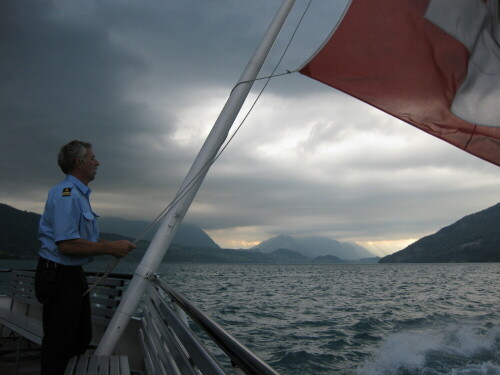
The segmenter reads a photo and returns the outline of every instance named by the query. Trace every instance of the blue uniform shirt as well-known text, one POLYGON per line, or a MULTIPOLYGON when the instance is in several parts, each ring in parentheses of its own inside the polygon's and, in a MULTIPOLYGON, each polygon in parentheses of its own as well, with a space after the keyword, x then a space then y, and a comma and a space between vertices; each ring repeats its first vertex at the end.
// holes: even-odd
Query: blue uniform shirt
POLYGON ((40 256, 48 260, 61 264, 74 266, 87 264, 92 261, 93 257, 70 255, 60 253, 57 245, 59 241, 75 239, 84 239, 90 241, 97 242, 99 238, 99 232, 97 224, 97 216, 92 210, 89 199, 92 190, 75 177, 71 175, 67 175, 66 179, 54 187, 49 191, 45 209, 40 221, 38 233, 38 237, 42 244, 39 253, 40 256))

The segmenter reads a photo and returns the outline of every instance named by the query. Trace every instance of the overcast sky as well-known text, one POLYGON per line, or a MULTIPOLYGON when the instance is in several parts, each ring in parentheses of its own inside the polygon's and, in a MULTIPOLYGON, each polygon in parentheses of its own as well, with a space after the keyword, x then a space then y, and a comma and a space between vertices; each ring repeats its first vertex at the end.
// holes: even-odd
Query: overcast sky
MULTIPOLYGON (((0 202, 41 214, 48 189, 63 178, 55 160, 60 147, 74 138, 91 142, 100 165, 96 180, 91 184, 93 209, 100 215, 152 221, 173 198, 227 98, 282 1, 278 0, 214 0, 210 1, 130 0, 0 0, 1 157, 0 202)), ((500 178, 498 167, 476 158, 337 91, 296 73, 272 80, 247 121, 210 172, 184 221, 200 226, 223 248, 248 248, 275 235, 320 236, 358 243, 383 255, 400 249, 417 239, 430 234, 468 214, 488 208, 498 202, 500 178)), ((277 73, 299 68, 321 44, 340 17, 345 0, 314 1, 277 73)), ((260 76, 269 74, 282 53, 307 2, 298 1, 260 76)), ((254 100, 261 83, 256 84, 249 98, 254 100)))

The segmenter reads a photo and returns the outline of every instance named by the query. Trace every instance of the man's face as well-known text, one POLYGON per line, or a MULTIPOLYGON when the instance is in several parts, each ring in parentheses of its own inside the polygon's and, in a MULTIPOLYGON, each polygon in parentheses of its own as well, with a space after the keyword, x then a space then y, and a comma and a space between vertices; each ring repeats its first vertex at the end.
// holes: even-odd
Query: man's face
POLYGON ((81 173, 83 178, 89 182, 95 179, 95 176, 97 172, 97 167, 100 165, 94 154, 91 148, 88 148, 85 156, 80 162, 80 167, 81 173))

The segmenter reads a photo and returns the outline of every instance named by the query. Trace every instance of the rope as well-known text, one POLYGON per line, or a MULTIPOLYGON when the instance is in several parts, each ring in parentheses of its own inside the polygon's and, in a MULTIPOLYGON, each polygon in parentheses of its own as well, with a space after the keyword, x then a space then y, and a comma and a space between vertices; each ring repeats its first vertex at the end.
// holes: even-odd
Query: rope
MULTIPOLYGON (((294 73, 298 71, 298 69, 291 71, 287 70, 284 73, 276 74, 275 73, 285 56, 302 22, 310 7, 312 0, 309 1, 302 14, 280 58, 269 76, 262 77, 258 77, 252 80, 238 82, 232 89, 231 94, 235 88, 241 84, 265 80, 266 81, 253 103, 240 123, 234 132, 225 143, 213 159, 208 161, 183 189, 179 191, 172 201, 165 208, 153 221, 152 223, 137 236, 133 243, 136 244, 156 225, 170 212, 171 208, 177 204, 193 187, 210 167, 215 163, 229 145, 248 118, 272 78, 280 77, 294 73)), ((84 294, 88 293, 93 289, 103 283, 119 262, 120 258, 114 257, 109 263, 103 273, 89 289, 84 294)))

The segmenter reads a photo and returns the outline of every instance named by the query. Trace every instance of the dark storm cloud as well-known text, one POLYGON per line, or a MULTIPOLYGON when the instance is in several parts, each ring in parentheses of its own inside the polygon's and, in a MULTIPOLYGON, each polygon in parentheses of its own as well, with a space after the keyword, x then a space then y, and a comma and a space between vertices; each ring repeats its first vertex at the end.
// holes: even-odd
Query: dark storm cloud
MULTIPOLYGON (((224 103, 281 2, 265 0, 245 1, 221 0, 207 2, 151 0, 68 1, 60 0, 0 1, 0 135, 1 157, 0 202, 40 213, 48 188, 63 177, 55 162, 59 146, 75 138, 92 142, 100 165, 97 180, 92 183, 94 208, 100 215, 149 220, 155 217, 175 194, 224 103)), ((212 168, 186 219, 221 236, 215 239, 222 243, 237 232, 246 244, 278 234, 308 235, 321 234, 334 238, 363 241, 417 238, 469 213, 496 204, 498 180, 495 168, 334 90, 295 73, 273 80, 237 136, 212 168)), ((340 15, 346 1, 314 1, 278 72, 296 69, 319 47, 340 15)), ((260 75, 268 75, 281 56, 307 3, 299 0, 260 75)))
POLYGON ((2 170, 8 173, 9 178, 3 179, 3 183, 43 177, 47 172, 45 168, 49 159, 53 160, 59 146, 74 138, 81 138, 92 141, 96 146, 105 144, 108 153, 126 155, 121 152, 122 144, 140 132, 146 132, 155 126, 148 109, 129 102, 119 94, 126 90, 127 77, 140 74, 147 68, 138 58, 114 47, 109 41, 106 28, 96 20, 87 20, 80 22, 72 22, 57 16, 53 2, 49 1, 2 2, 2 21, 1 104, 2 120, 1 135, 3 151, 8 158, 2 158, 2 170), (16 164, 27 168, 9 168, 15 159, 16 164), (136 125, 139 121, 144 125, 139 131, 136 125))

